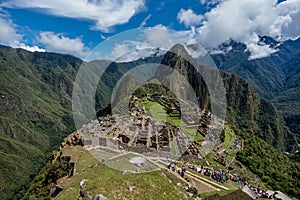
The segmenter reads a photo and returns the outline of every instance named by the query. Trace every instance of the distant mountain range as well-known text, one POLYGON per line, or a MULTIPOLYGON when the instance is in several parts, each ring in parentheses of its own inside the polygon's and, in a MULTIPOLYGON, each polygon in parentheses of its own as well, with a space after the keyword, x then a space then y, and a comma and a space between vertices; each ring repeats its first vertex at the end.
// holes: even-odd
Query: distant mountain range
MULTIPOLYGON (((20 49, 15 49, 8 47, 0 46, 0 114, 0 158, 1 162, 0 171, 0 199, 6 199, 13 198, 18 200, 26 190, 29 183, 43 165, 47 153, 58 147, 64 137, 75 129, 71 109, 72 90, 77 71, 82 64, 103 66, 107 65, 107 61, 94 61, 87 63, 72 56, 53 53, 33 53, 20 49)), ((281 151, 294 151, 297 145, 295 134, 299 138, 299 109, 299 86, 296 82, 299 78, 299 58, 300 40, 295 41, 288 41, 279 46, 279 51, 273 55, 264 59, 248 60, 249 54, 245 49, 245 45, 235 42, 231 43, 232 48, 226 54, 216 54, 212 56, 215 62, 221 70, 230 72, 221 72, 224 82, 228 107, 226 116, 228 123, 240 130, 252 136, 258 136, 281 151), (286 127, 283 119, 269 100, 273 101, 284 117, 290 130, 286 127)), ((174 67, 182 65, 188 79, 193 81, 190 65, 169 52, 163 56, 152 56, 134 61, 121 63, 112 62, 106 70, 98 85, 95 97, 97 110, 106 106, 110 103, 110 96, 117 81, 129 70, 139 65, 149 63, 160 63, 174 67)), ((201 89, 205 88, 205 83, 200 79, 191 83, 195 90, 199 90, 199 97, 207 108, 209 108, 208 92, 201 89)), ((186 54, 184 47, 177 45, 178 51, 186 54)))
POLYGON ((279 50, 268 57, 257 59, 249 60, 250 53, 249 52, 244 44, 233 41, 227 43, 220 46, 221 50, 222 48, 231 49, 224 53, 211 55, 219 69, 236 74, 245 79, 252 85, 261 96, 273 102, 284 118, 291 131, 297 136, 297 140, 300 141, 300 127, 299 123, 300 119, 300 87, 299 89, 300 81, 300 37, 296 40, 290 40, 280 43, 269 37, 266 36, 261 38, 262 43, 263 42, 279 50))

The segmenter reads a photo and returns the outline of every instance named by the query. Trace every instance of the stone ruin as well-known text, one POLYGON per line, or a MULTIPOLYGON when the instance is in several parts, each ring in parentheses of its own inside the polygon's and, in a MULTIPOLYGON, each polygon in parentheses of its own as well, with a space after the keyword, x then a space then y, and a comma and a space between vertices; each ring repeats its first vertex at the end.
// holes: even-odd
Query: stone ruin
MULTIPOLYGON (((163 152, 174 153, 174 145, 176 145, 176 153, 181 155, 187 152, 191 155, 195 155, 200 158, 200 154, 196 150, 193 145, 189 146, 192 142, 189 136, 178 126, 165 122, 165 124, 161 125, 146 112, 144 107, 137 97, 132 97, 129 102, 128 115, 115 114, 111 115, 103 116, 82 127, 78 132, 82 136, 82 140, 85 146, 95 147, 96 146, 101 146, 121 150, 131 151, 141 153, 158 151, 163 152)), ((182 120, 187 124, 186 128, 194 128, 202 135, 210 141, 216 141, 219 139, 219 135, 213 130, 211 124, 212 114, 206 110, 201 110, 196 106, 180 100, 163 96, 148 95, 146 99, 157 102, 167 107, 167 112, 174 112, 174 115, 182 115, 182 120), (198 114, 201 111, 202 115, 198 114)))

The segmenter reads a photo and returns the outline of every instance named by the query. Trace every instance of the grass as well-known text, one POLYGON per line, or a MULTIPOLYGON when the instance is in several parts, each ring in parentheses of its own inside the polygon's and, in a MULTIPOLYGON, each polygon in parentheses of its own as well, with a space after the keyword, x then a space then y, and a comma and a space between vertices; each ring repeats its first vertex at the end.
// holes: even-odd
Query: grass
MULTIPOLYGON (((132 171, 136 171, 136 166, 128 161, 133 157, 137 157, 139 155, 128 153, 128 154, 122 155, 118 157, 112 159, 105 162, 106 165, 114 169, 120 170, 121 171, 128 170, 132 171)), ((144 172, 151 171, 158 169, 158 167, 147 160, 146 161, 144 165, 140 167, 140 172, 144 172)))
POLYGON ((189 129, 191 128, 185 128, 186 124, 186 123, 182 121, 180 117, 172 117, 167 114, 165 108, 159 103, 149 101, 151 102, 144 102, 143 104, 147 113, 149 113, 158 123, 163 125, 166 122, 168 122, 174 125, 180 126, 185 133, 190 136, 190 138, 194 141, 200 141, 204 140, 204 138, 195 128, 189 129))
POLYGON ((167 116, 168 116, 163 106, 156 102, 148 102, 143 104, 145 107, 146 112, 148 112, 158 123, 164 125, 167 120, 167 116))
POLYGON ((175 155, 179 155, 179 149, 176 147, 178 147, 177 144, 175 137, 172 141, 170 141, 171 148, 171 152, 175 155))
POLYGON ((231 146, 231 142, 233 138, 235 135, 234 131, 227 126, 224 127, 225 135, 224 141, 223 145, 224 143, 224 147, 226 150, 230 150, 229 149, 231 146))
POLYGON ((203 193, 199 195, 201 198, 206 198, 213 195, 218 194, 221 196, 224 196, 229 194, 235 191, 236 190, 223 190, 219 191, 215 191, 211 192, 203 193))
POLYGON ((203 141, 205 138, 195 129, 197 128, 191 128, 193 129, 189 128, 182 128, 183 131, 190 136, 190 138, 194 141, 203 141))
POLYGON ((136 173, 123 175, 122 172, 111 168, 99 162, 88 152, 79 148, 75 148, 73 152, 81 155, 76 165, 78 173, 69 180, 66 180, 62 185, 65 189, 55 198, 58 200, 62 200, 77 199, 79 194, 79 190, 80 181, 86 180, 86 191, 90 196, 94 196, 98 194, 102 194, 109 199, 124 199, 122 198, 131 199, 185 199, 184 195, 180 192, 180 188, 169 182, 169 176, 172 176, 172 182, 177 183, 177 178, 172 175, 164 176, 160 170, 137 174, 136 173), (131 191, 127 190, 130 185, 136 187, 131 191))
POLYGON ((94 149, 89 152, 94 156, 94 157, 100 161, 104 159, 105 159, 105 160, 110 158, 119 154, 119 153, 111 151, 98 148, 96 149, 94 149))

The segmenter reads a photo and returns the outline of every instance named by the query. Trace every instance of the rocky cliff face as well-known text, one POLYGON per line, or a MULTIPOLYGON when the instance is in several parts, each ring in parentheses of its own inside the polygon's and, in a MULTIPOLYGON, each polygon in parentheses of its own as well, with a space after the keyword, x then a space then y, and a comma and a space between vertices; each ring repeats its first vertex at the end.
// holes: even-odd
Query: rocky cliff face
MULTIPOLYGON (((68 55, 49 53, 33 53, 23 50, 0 46, 0 138, 0 163, 0 199, 7 199, 12 197, 14 192, 27 189, 21 186, 26 185, 37 172, 43 163, 45 152, 59 145, 64 137, 74 129, 73 120, 71 113, 71 94, 76 74, 83 61, 68 55), (19 180, 17 184, 15 180, 19 180)), ((226 90, 227 112, 227 118, 228 122, 246 131, 250 134, 255 134, 267 141, 281 150, 290 150, 295 143, 293 139, 273 105, 265 99, 259 97, 253 88, 244 80, 232 74, 221 72, 226 90)), ((211 109, 225 102, 215 102, 209 89, 213 84, 207 84, 204 67, 199 65, 198 71, 194 66, 196 62, 188 55, 183 46, 177 45, 164 56, 163 60, 153 57, 127 63, 112 63, 106 70, 98 86, 96 94, 96 108, 98 109, 107 105, 110 101, 111 92, 118 80, 129 70, 136 66, 148 63, 160 63, 170 68, 159 67, 156 73, 157 78, 175 70, 179 73, 173 75, 173 80, 169 86, 172 90, 184 91, 181 95, 185 96, 189 93, 177 87, 183 81, 182 77, 188 80, 197 97, 200 107, 211 109)), ((102 64, 96 61, 88 64, 97 65, 102 64)), ((169 77, 162 77, 162 82, 169 77)), ((212 82, 218 79, 211 78, 212 82)))
MULTIPOLYGON (((281 151, 292 151, 296 144, 295 138, 285 125, 284 120, 270 101, 260 97, 254 88, 245 80, 236 75, 221 71, 220 74, 223 80, 226 96, 227 106, 226 121, 244 131, 245 131, 254 136, 258 136, 281 151)), ((204 66, 198 66, 195 60, 188 55, 184 47, 180 45, 176 45, 167 53, 162 61, 162 64, 176 70, 180 75, 170 81, 170 77, 166 77, 164 80, 169 82, 170 88, 178 88, 181 83, 180 80, 180 76, 186 78, 197 95, 200 107, 211 109, 213 103, 221 103, 219 102, 213 102, 212 96, 207 85, 207 76, 215 77, 206 73, 204 66)), ((171 70, 160 67, 157 72, 157 76, 175 73, 171 70)))
POLYGON ((281 151, 291 151, 295 148, 297 143, 294 135, 288 130, 282 117, 275 107, 272 102, 260 97, 253 87, 249 83, 243 79, 235 75, 224 72, 221 72, 226 90, 227 102, 227 119, 228 123, 234 125, 240 129, 254 136, 258 136, 276 148, 281 151))

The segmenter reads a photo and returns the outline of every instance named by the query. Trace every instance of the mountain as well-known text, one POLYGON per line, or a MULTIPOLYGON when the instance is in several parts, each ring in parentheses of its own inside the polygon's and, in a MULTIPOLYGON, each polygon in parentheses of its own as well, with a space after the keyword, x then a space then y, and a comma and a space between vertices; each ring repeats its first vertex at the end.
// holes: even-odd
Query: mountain
MULTIPOLYGON (((223 80, 227 103, 227 111, 226 120, 230 124, 234 125, 240 129, 250 134, 258 136, 281 151, 290 151, 294 149, 296 145, 296 140, 294 135, 287 128, 283 119, 273 104, 269 101, 263 98, 261 98, 254 88, 245 80, 233 74, 221 71, 221 76, 223 80)), ((178 71, 189 81, 197 96, 201 107, 208 109, 211 109, 211 105, 215 103, 209 99, 209 91, 207 86, 208 82, 204 80, 200 72, 197 72, 194 66, 197 66, 197 62, 192 57, 188 55, 184 47, 180 45, 175 45, 165 56, 162 62, 162 66, 169 66, 178 71)), ((170 84, 172 88, 177 88, 180 83, 179 78, 175 78, 170 84)), ((157 74, 170 74, 172 73, 167 73, 160 70, 157 74)), ((214 83, 217 79, 211 78, 214 83)), ((199 69, 204 68, 204 66, 199 66, 199 69)), ((214 69, 211 69, 213 75, 214 69)), ((170 80, 167 76, 165 79, 170 80)), ((219 101, 217 104, 221 104, 219 101)), ((208 76, 207 73, 204 75, 208 76)))
MULTIPOLYGON (((70 101, 73 81, 77 70, 82 62, 81 60, 72 56, 49 53, 33 53, 23 50, 0 46, 0 79, 1 83, 0 88, 1 97, 0 102, 0 146, 1 152, 0 157, 1 161, 0 172, 0 186, 3 190, 0 194, 0 199, 7 199, 13 196, 14 192, 18 192, 25 189, 23 186, 28 185, 31 178, 34 177, 43 165, 45 157, 45 153, 51 151, 61 143, 61 139, 74 130, 72 116, 70 111, 71 107, 70 101)), ((19 195, 14 198, 18 199, 19 195)))
POLYGON ((224 53, 218 53, 211 55, 219 69, 239 75, 247 80, 255 87, 259 94, 268 99, 271 99, 277 96, 281 93, 285 91, 287 87, 286 83, 293 80, 290 79, 292 69, 297 71, 298 66, 294 66, 297 62, 297 57, 299 56, 300 48, 300 38, 294 41, 290 40, 280 43, 277 42, 270 37, 264 36, 266 37, 261 37, 261 41, 270 46, 278 50, 274 53, 267 57, 249 60, 250 54, 245 44, 233 41, 232 40, 221 45, 220 50, 225 48, 230 49, 224 53))
POLYGON ((299 77, 300 65, 299 61, 300 57, 300 37, 296 40, 288 40, 280 43, 269 37, 261 37, 261 42, 262 42, 276 48, 278 51, 265 58, 255 59, 249 60, 250 53, 246 50, 246 45, 233 41, 221 45, 221 49, 225 48, 230 49, 224 53, 214 54, 212 57, 218 67, 222 70, 236 74, 249 81, 261 96, 273 102, 276 107, 283 116, 288 127, 296 136, 298 141, 300 141, 300 131, 298 123, 300 116, 298 107, 299 97, 299 77))
MULTIPOLYGON (((226 72, 221 72, 226 92, 227 107, 226 124, 224 133, 226 138, 230 131, 238 141, 242 141, 242 147, 231 159, 237 164, 230 167, 241 168, 244 173, 245 167, 248 175, 252 173, 260 179, 264 187, 282 191, 290 195, 295 197, 299 195, 299 185, 298 180, 300 176, 300 168, 299 163, 291 161, 288 157, 278 150, 285 151, 287 147, 287 143, 291 142, 290 146, 295 145, 295 141, 291 140, 293 137, 285 126, 283 119, 271 102, 259 96, 253 87, 245 80, 233 74, 226 72)), ((142 180, 148 180, 145 184, 145 188, 150 187, 152 192, 148 197, 152 195, 156 198, 161 198, 158 193, 153 191, 162 191, 153 183, 154 179, 162 184, 164 188, 172 188, 176 187, 179 192, 178 184, 172 187, 166 183, 165 179, 161 175, 171 178, 163 169, 161 173, 151 173, 133 174, 130 176, 121 173, 112 169, 116 164, 114 164, 108 167, 104 164, 97 161, 81 147, 73 146, 70 138, 74 138, 74 133, 69 136, 57 151, 54 151, 46 166, 34 180, 31 185, 26 195, 25 199, 36 198, 45 198, 56 186, 57 180, 62 184, 62 191, 58 194, 57 199, 63 199, 69 197, 79 197, 94 196, 100 193, 107 197, 120 199, 124 196, 137 199, 145 198, 144 193, 140 191, 141 187, 141 182, 135 182, 136 178, 140 176, 142 180), (64 156, 70 156, 79 157, 77 164, 75 176, 66 176, 70 170, 65 162, 64 156), (134 185, 139 192, 132 196, 125 188, 130 185, 134 185), (87 183, 84 187, 81 183, 84 179, 87 183)), ((210 87, 200 73, 205 66, 197 66, 197 62, 189 56, 182 45, 175 45, 164 57, 161 61, 153 78, 156 82, 164 85, 157 85, 153 84, 154 92, 163 91, 168 88, 176 94, 176 90, 183 84, 182 80, 187 79, 198 97, 200 107, 208 110, 212 109, 214 102, 208 97, 212 97, 208 88, 210 87), (169 87, 164 87, 167 83, 169 87)), ((138 85, 136 80, 132 79, 131 75, 126 75, 123 82, 128 83, 128 88, 124 85, 119 86, 120 96, 124 96, 129 88, 138 85)), ((123 66, 113 64, 116 68, 107 71, 111 72, 114 71, 119 73, 118 68, 123 66)), ((216 164, 208 154, 206 158, 209 163, 216 164)), ((172 189, 166 189, 166 199, 171 198, 169 191, 172 189)), ((109 107, 98 114, 105 114, 109 113, 109 107)), ((117 159, 118 166, 123 166, 122 159, 117 159)), ((226 166, 223 165, 216 165, 218 170, 226 166)), ((228 149, 235 148, 230 142, 228 149)), ((222 151, 218 150, 214 155, 218 155, 222 151)), ((172 195, 181 195, 174 191, 172 195)), ((183 93, 183 98, 186 98, 187 93, 183 93)), ((174 179, 171 179, 170 184, 174 183, 174 179)), ((94 130, 92 126, 88 125, 92 130, 94 130)), ((191 160, 185 160, 187 163, 191 160)))
POLYGON ((15 49, 4 46, 0 46, 0 79, 1 83, 0 88, 0 148, 1 152, 0 157, 1 162, 0 171, 0 186, 1 190, 0 195, 0 199, 8 199, 14 196, 14 199, 19 199, 22 192, 26 191, 30 181, 38 172, 44 164, 46 154, 59 146, 64 137, 75 130, 73 119, 71 105, 73 84, 80 67, 85 67, 93 70, 97 69, 102 70, 107 66, 103 76, 99 82, 95 97, 97 110, 107 105, 110 101, 110 97, 116 81, 128 70, 144 63, 155 62, 150 59, 159 61, 160 57, 151 57, 127 63, 117 63, 101 60, 94 61, 87 63, 78 58, 72 56, 53 53, 42 53, 36 52, 32 53, 21 49, 15 49))
MULTIPOLYGON (((149 57, 130 62, 119 63, 107 61, 93 61, 88 63, 72 56, 52 53, 33 53, 20 49, 15 49, 8 47, 0 46, 0 82, 0 107, 0 129, 1 133, 0 138, 1 159, 0 176, 1 199, 19 199, 29 187, 29 183, 43 165, 47 154, 59 146, 64 137, 75 129, 71 109, 71 104, 73 85, 78 71, 81 66, 85 66, 92 70, 99 70, 104 72, 98 84, 95 96, 95 105, 90 105, 98 110, 108 105, 111 101, 110 97, 119 79, 129 70, 141 65, 149 63, 155 63, 169 66, 174 69, 178 69, 181 74, 189 80, 200 101, 201 107, 211 109, 215 102, 209 98, 208 85, 188 61, 181 58, 176 54, 169 52, 162 58, 161 55, 149 57)), ((226 117, 229 124, 234 125, 251 136, 258 136, 282 151, 291 150, 295 144, 280 115, 272 103, 260 97, 249 83, 238 76, 224 72, 220 72, 225 84, 228 108, 226 117)), ((187 53, 183 46, 177 44, 172 51, 186 55, 193 64, 197 63, 187 53)), ((179 83, 175 81, 173 87, 179 83)))

